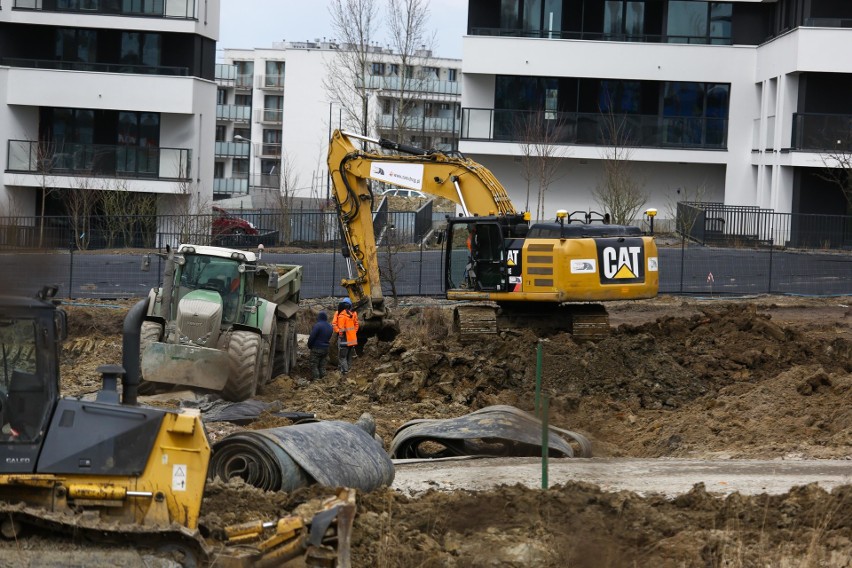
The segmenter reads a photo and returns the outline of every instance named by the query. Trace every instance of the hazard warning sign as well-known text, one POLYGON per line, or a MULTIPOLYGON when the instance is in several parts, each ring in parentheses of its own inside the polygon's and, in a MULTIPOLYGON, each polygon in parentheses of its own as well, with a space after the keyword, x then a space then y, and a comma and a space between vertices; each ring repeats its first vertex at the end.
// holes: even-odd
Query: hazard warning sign
POLYGON ((172 491, 186 491, 187 481, 187 466, 184 464, 173 464, 172 483, 172 491))

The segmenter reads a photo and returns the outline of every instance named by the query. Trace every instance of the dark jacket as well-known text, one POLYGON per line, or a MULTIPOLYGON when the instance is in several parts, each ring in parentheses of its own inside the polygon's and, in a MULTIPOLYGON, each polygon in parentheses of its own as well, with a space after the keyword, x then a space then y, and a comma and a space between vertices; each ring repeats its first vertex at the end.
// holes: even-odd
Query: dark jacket
POLYGON ((314 325, 309 336, 307 344, 309 349, 328 350, 330 339, 333 333, 332 326, 328 321, 328 317, 326 311, 321 311, 318 315, 317 321, 314 325))

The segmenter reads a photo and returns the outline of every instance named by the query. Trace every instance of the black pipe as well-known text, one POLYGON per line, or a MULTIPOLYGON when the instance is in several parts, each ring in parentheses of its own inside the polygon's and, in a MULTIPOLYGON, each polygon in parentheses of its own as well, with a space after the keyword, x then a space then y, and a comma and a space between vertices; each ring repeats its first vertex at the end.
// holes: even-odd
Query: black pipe
POLYGON ((137 405, 137 390, 141 379, 140 348, 141 326, 148 309, 149 299, 146 297, 131 308, 125 317, 123 325, 122 350, 122 362, 125 372, 123 383, 123 405, 137 405))

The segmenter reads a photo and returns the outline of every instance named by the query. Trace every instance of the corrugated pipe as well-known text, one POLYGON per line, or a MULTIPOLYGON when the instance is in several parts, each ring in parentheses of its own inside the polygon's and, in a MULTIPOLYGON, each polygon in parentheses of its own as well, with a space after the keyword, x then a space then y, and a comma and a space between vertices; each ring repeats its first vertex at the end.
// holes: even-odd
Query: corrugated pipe
POLYGON ((140 356, 140 346, 141 326, 148 308, 149 301, 147 297, 131 308, 125 317, 123 325, 122 350, 122 362, 125 372, 123 382, 123 404, 130 405, 137 405, 137 392, 141 377, 140 356))

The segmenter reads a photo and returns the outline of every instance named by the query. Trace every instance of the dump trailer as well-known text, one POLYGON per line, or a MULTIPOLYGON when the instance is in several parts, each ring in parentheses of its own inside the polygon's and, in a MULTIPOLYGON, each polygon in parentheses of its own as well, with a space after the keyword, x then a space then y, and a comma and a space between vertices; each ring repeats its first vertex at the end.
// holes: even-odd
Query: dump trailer
POLYGON ((296 364, 296 319, 303 271, 301 266, 263 263, 261 246, 256 253, 221 247, 182 244, 175 250, 167 247, 162 287, 150 290, 148 311, 141 327, 141 357, 142 379, 139 391, 146 395, 168 385, 182 385, 219 392, 226 400, 241 401, 253 397, 258 387, 280 374, 287 374, 296 364))
POLYGON ((131 308, 125 320, 122 364, 102 365, 103 387, 93 400, 60 397, 59 363, 60 345, 66 334, 66 315, 52 300, 57 287, 48 287, 35 298, 0 296, 0 487, 0 532, 6 538, 16 538, 26 524, 96 538, 124 538, 135 534, 149 543, 172 544, 203 555, 205 546, 197 528, 211 450, 197 409, 171 411, 137 404, 140 330, 148 299, 131 308))

